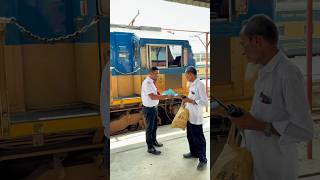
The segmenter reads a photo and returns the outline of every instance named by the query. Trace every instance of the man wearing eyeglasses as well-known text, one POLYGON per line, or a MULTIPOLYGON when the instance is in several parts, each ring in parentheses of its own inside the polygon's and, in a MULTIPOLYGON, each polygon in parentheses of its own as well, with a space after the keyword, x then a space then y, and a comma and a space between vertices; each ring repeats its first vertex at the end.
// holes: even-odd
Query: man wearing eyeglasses
POLYGON ((254 180, 292 180, 297 179, 298 157, 296 144, 300 142, 313 140, 313 125, 310 108, 306 98, 304 78, 299 69, 289 61, 285 55, 277 48, 278 40, 278 31, 276 26, 270 18, 264 15, 255 15, 245 22, 240 33, 240 43, 243 49, 243 53, 247 58, 250 66, 257 68, 258 76, 255 85, 255 92, 250 112, 244 112, 244 115, 238 118, 231 118, 232 121, 240 128, 245 130, 245 140, 243 144, 251 153, 253 158, 253 176, 254 180))

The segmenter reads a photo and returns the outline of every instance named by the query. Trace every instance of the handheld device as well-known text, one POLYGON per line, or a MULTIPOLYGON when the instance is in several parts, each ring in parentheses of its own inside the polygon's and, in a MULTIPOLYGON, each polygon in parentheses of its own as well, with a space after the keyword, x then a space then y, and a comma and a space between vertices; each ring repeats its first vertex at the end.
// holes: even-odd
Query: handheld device
POLYGON ((221 101, 219 99, 215 98, 212 99, 217 102, 220 106, 224 108, 228 114, 232 117, 240 117, 244 114, 243 113, 242 109, 234 105, 235 104, 226 105, 221 101))

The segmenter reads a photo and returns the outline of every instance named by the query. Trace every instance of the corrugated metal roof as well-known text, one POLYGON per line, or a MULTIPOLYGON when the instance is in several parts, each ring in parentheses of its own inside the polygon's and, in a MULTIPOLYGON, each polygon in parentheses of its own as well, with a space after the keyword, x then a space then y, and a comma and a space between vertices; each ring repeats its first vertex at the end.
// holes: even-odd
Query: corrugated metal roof
POLYGON ((125 25, 121 26, 122 25, 111 25, 110 28, 110 32, 130 32, 136 34, 138 37, 143 38, 150 38, 163 39, 182 40, 187 40, 189 39, 185 36, 176 34, 171 34, 166 31, 162 31, 161 28, 157 27, 147 27, 143 28, 142 26, 137 26, 129 28, 125 25))
POLYGON ((167 1, 174 2, 178 3, 191 5, 196 6, 208 8, 210 8, 210 0, 165 0, 167 1))
POLYGON ((191 46, 194 53, 204 52, 206 50, 205 49, 202 44, 197 38, 193 36, 195 34, 192 34, 184 32, 179 32, 169 33, 171 32, 161 30, 161 28, 157 27, 145 27, 141 28, 141 26, 137 26, 129 28, 127 25, 110 24, 110 32, 130 32, 135 34, 140 38, 153 38, 158 39, 179 40, 188 40, 191 46), (144 30, 139 30, 142 29, 144 30))

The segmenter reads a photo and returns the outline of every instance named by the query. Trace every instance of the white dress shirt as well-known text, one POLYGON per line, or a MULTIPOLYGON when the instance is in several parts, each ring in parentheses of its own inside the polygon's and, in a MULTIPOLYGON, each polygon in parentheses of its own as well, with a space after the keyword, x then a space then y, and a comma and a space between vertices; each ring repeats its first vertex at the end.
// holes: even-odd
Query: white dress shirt
POLYGON ((208 106, 208 100, 205 89, 205 85, 201 82, 199 78, 198 77, 195 81, 190 84, 188 97, 196 102, 196 104, 188 103, 186 103, 186 107, 189 111, 189 121, 191 124, 200 125, 203 123, 203 108, 206 106, 208 106))
POLYGON ((306 96, 304 79, 299 69, 289 61, 283 53, 279 51, 270 62, 259 70, 258 78, 255 84, 255 93, 252 106, 250 112, 256 119, 260 121, 272 123, 273 127, 282 135, 280 137, 273 135, 270 137, 265 136, 263 131, 245 130, 245 137, 246 141, 243 141, 243 145, 252 153, 254 164, 253 176, 255 180, 297 180, 298 156, 296 144, 302 141, 310 141, 313 137, 313 124, 308 102, 306 96))
POLYGON ((143 106, 148 107, 153 107, 158 105, 159 104, 159 100, 152 100, 149 96, 149 94, 152 94, 157 95, 157 89, 154 83, 154 80, 152 79, 148 76, 149 77, 146 77, 142 84, 141 90, 141 94, 142 102, 143 106))

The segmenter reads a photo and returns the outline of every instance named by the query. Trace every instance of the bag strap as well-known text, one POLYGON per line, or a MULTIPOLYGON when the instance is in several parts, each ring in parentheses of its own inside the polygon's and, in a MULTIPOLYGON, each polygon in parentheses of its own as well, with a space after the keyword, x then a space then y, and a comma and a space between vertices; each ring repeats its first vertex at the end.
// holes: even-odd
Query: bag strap
POLYGON ((245 136, 244 131, 236 127, 237 126, 233 123, 232 122, 230 129, 229 128, 229 132, 228 136, 227 141, 226 143, 230 145, 239 146, 240 146, 241 142, 241 140, 243 137, 245 142, 245 136))
POLYGON ((228 136, 227 141, 226 143, 232 145, 234 145, 234 139, 236 128, 234 123, 232 123, 230 127, 228 136))

